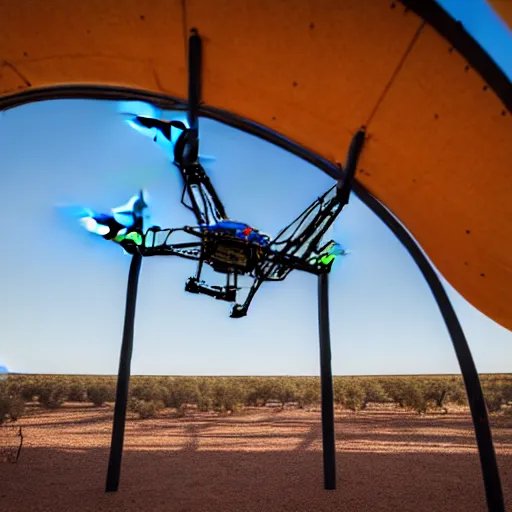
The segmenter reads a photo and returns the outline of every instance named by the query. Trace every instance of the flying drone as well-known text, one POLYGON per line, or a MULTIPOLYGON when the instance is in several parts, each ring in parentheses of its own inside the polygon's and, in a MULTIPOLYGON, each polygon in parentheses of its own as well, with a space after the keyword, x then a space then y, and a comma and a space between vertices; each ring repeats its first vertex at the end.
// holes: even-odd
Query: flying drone
POLYGON ((182 204, 194 213, 196 225, 165 229, 153 226, 144 231, 143 218, 148 207, 142 191, 125 205, 112 210, 112 215, 94 214, 82 218, 82 223, 87 229, 120 244, 129 255, 139 250, 143 256, 171 255, 197 261, 197 272, 187 280, 185 287, 186 292, 208 295, 216 299, 234 303, 230 316, 235 319, 245 316, 257 291, 265 281, 283 281, 293 269, 317 275, 330 270, 336 256, 347 254, 335 240, 323 242, 322 237, 348 202, 354 170, 324 193, 273 238, 248 224, 232 220, 227 214, 225 208, 198 157, 198 139, 193 130, 180 121, 167 121, 146 117, 136 116, 128 121, 134 127, 152 137, 157 144, 166 147, 173 147, 173 163, 180 171, 183 181, 182 204), (215 272, 226 275, 226 283, 222 286, 208 284, 200 277, 205 264, 210 266, 215 272), (237 303, 239 288, 238 276, 250 276, 253 281, 244 303, 237 303), (193 237, 194 241, 172 243, 173 235, 183 232, 193 237), (181 131, 176 138, 170 135, 175 129, 181 131))
POLYGON ((229 217, 221 200, 202 164, 199 152, 199 111, 201 92, 202 43, 199 34, 193 28, 189 41, 189 78, 186 123, 178 119, 167 121, 148 116, 129 115, 126 120, 130 126, 147 136, 165 150, 174 165, 180 172, 184 184, 180 203, 194 214, 196 225, 164 229, 156 225, 145 229, 144 222, 147 205, 142 191, 125 205, 112 210, 111 216, 91 213, 81 219, 87 229, 119 244, 130 254, 175 256, 197 261, 196 273, 187 280, 185 290, 191 293, 207 295, 233 304, 230 315, 234 319, 245 316, 256 293, 265 281, 282 281, 295 269, 318 275, 329 273, 336 256, 347 253, 335 240, 323 241, 324 235, 348 202, 357 162, 365 137, 364 128, 358 130, 351 141, 344 173, 340 170, 340 176, 336 183, 273 238, 248 224, 236 221, 229 217), (202 280, 201 273, 205 264, 210 266, 215 272, 226 276, 225 285, 211 285, 202 280), (238 302, 240 288, 238 280, 239 276, 249 276, 253 281, 243 303, 238 302), (193 241, 177 242, 176 234, 189 234, 193 241))
MULTIPOLYGON (((183 184, 181 203, 195 215, 196 225, 164 229, 154 225, 144 230, 145 211, 148 207, 143 190, 125 205, 112 210, 111 215, 93 213, 82 218, 82 223, 87 229, 120 244, 129 255, 138 250, 143 256, 167 255, 197 261, 196 273, 187 280, 185 287, 186 292, 207 295, 233 304, 230 316, 235 319, 245 316, 258 289, 265 281, 282 281, 295 269, 318 275, 329 272, 336 256, 348 254, 335 240, 323 241, 323 236, 348 202, 355 166, 336 183, 273 238, 254 227, 230 218, 218 194, 200 161, 198 130, 176 120, 167 121, 149 117, 135 116, 127 121, 131 126, 148 136, 167 151, 172 150, 171 157, 173 163, 181 173, 183 184), (226 277, 225 285, 210 285, 200 277, 205 264, 226 277), (252 284, 243 304, 237 303, 240 276, 250 276, 252 284), (193 238, 190 242, 172 243, 179 231, 193 238)), ((352 144, 361 144, 356 136, 352 144)))

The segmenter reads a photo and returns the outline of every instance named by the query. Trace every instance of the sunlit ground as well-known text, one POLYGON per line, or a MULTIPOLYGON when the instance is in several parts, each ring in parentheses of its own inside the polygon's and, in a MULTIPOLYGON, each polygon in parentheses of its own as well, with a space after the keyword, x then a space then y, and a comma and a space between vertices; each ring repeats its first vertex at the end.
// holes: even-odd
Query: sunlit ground
MULTIPOLYGON (((0 463, 0 476, 3 483, 0 504, 4 510, 51 511, 135 510, 218 511, 347 510, 482 511, 485 506, 479 463, 470 416, 466 409, 456 408, 447 414, 418 415, 384 407, 371 408, 356 414, 341 410, 336 411, 336 429, 338 490, 323 492, 320 413, 318 409, 298 410, 263 407, 228 416, 190 411, 180 418, 174 410, 165 410, 158 419, 140 421, 133 418, 128 420, 120 488, 114 496, 103 493, 111 432, 112 406, 97 407, 67 403, 61 410, 48 412, 36 408, 19 422, 24 434, 24 444, 18 464, 0 463)), ((506 498, 512 500, 512 431, 510 421, 494 417, 493 432, 506 498)), ((11 441, 14 450, 17 442, 13 429, 11 441)))

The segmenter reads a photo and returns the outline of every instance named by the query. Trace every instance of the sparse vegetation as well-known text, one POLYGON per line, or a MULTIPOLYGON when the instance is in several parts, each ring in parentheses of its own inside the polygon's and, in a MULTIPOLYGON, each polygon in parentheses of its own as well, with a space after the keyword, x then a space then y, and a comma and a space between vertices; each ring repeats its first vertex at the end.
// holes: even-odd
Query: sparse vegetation
POLYGON ((17 421, 24 411, 25 402, 21 394, 18 389, 11 389, 7 381, 0 381, 0 425, 7 421, 17 421))
POLYGON ((137 398, 132 396, 129 400, 128 405, 128 410, 137 414, 140 419, 148 419, 156 417, 158 412, 164 407, 163 402, 155 400, 145 400, 137 398))
MULTIPOLYGON (((110 401, 115 401, 115 389, 114 385, 109 385, 102 383, 97 384, 91 384, 87 387, 86 398, 96 406, 101 406, 110 401)), ((72 396, 68 396, 69 401, 73 401, 71 397, 72 396)))
MULTIPOLYGON (((173 408, 183 414, 190 408, 221 413, 234 413, 245 407, 262 407, 272 402, 282 408, 290 406, 302 408, 319 405, 321 397, 319 377, 198 377, 132 376, 130 390, 130 410, 143 419, 154 417, 164 408, 173 408)), ((334 377, 334 395, 337 406, 356 412, 365 409, 371 404, 393 404, 398 407, 423 413, 436 411, 448 414, 451 406, 466 404, 466 394, 461 376, 446 375, 442 376, 386 376, 364 377, 334 377)), ((26 402, 39 403, 42 407, 50 409, 58 408, 65 402, 80 402, 100 406, 115 402, 116 376, 9 375, 7 379, 0 381, 0 422, 17 420, 23 413, 26 402)), ((489 412, 505 411, 509 413, 512 402, 512 374, 492 375, 481 375, 482 384, 489 412)))

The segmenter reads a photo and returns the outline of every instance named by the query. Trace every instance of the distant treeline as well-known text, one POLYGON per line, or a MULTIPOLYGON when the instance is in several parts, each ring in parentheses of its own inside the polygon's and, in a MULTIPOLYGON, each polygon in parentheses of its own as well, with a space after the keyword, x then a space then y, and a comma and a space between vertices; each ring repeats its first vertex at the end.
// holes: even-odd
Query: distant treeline
MULTIPOLYGON (((188 408, 195 408, 201 411, 235 412, 245 407, 262 407, 270 404, 302 408, 320 404, 320 377, 200 377, 132 376, 130 387, 129 409, 142 418, 154 417, 162 408, 175 408, 183 413, 188 408)), ((398 407, 423 413, 436 409, 448 412, 449 404, 466 405, 466 395, 462 378, 455 375, 427 375, 423 376, 372 376, 334 377, 334 398, 338 406, 354 411, 365 409, 370 404, 394 404, 398 407)), ((65 402, 87 402, 100 406, 115 400, 116 376, 60 375, 33 375, 11 374, 0 382, 0 422, 17 420, 24 413, 26 402, 36 402, 42 407, 50 409, 58 408, 65 402)), ((512 401, 512 374, 486 374, 480 376, 489 412, 508 409, 512 401)))

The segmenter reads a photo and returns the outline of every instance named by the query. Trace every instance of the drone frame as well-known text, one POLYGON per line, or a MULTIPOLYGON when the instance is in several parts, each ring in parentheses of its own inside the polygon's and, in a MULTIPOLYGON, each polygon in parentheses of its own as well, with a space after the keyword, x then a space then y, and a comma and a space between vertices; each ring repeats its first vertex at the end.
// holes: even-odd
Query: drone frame
MULTIPOLYGON (((349 198, 347 191, 351 186, 356 165, 350 165, 344 176, 341 188, 337 183, 314 202, 278 234, 275 239, 271 240, 268 247, 257 247, 262 256, 254 268, 248 273, 254 280, 247 297, 242 305, 235 304, 231 316, 237 318, 245 315, 259 287, 266 281, 283 281, 292 270, 300 270, 316 275, 331 271, 332 260, 328 266, 319 262, 319 257, 332 241, 317 249, 319 242, 347 203, 349 198)), ((196 276, 188 280, 186 287, 186 291, 206 294, 221 300, 235 303, 237 288, 237 277, 243 273, 234 268, 227 272, 227 283, 225 287, 210 286, 200 280, 202 267, 205 262, 205 253, 206 235, 200 230, 191 227, 164 229, 155 226, 148 229, 144 235, 140 250, 143 256, 175 256, 197 261, 198 265, 196 276), (171 243, 172 233, 182 231, 200 238, 202 242, 171 243)), ((357 132, 348 155, 359 153, 364 140, 364 131, 357 132)), ((193 208, 198 211, 197 216, 207 217, 200 208, 193 208)), ((189 188, 186 181, 184 189, 189 188)))
MULTIPOLYGON (((217 268, 213 257, 219 233, 211 233, 208 227, 224 221, 230 221, 223 204, 199 160, 197 122, 195 120, 196 129, 188 128, 180 121, 162 121, 137 116, 137 123, 145 127, 159 130, 166 139, 173 143, 171 134, 173 127, 182 131, 174 145, 174 163, 180 171, 184 184, 180 202, 195 215, 198 227, 164 229, 154 226, 145 233, 140 250, 144 256, 172 255, 198 261, 196 276, 188 279, 185 290, 194 293, 202 293, 218 299, 234 303, 230 316, 236 318, 245 316, 257 291, 265 281, 283 281, 292 270, 300 270, 316 275, 330 271, 334 257, 325 259, 320 257, 330 244, 339 245, 332 241, 318 247, 324 235, 348 202, 358 157, 362 149, 365 136, 364 128, 356 132, 349 149, 346 171, 341 172, 336 184, 318 198, 272 240, 268 236, 268 245, 239 240, 223 234, 221 240, 239 248, 251 263, 247 268, 217 262, 217 268), (209 263, 217 271, 227 274, 226 286, 212 286, 201 280, 201 273, 204 263, 209 263), (238 275, 247 275, 253 278, 253 283, 243 304, 236 303, 238 275), (172 233, 183 231, 201 239, 201 243, 171 243, 172 233), (185 203, 186 193, 192 205, 185 203)), ((191 127, 195 121, 190 121, 191 127)))

